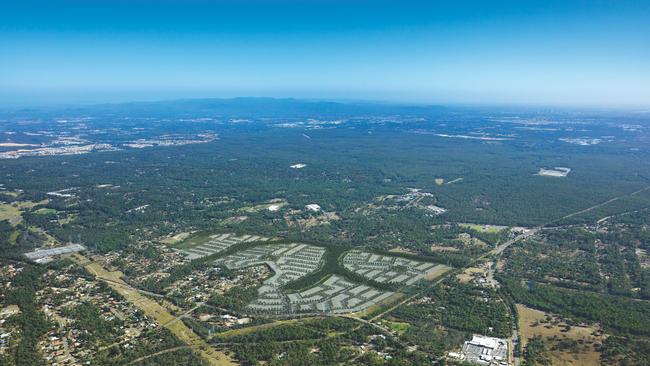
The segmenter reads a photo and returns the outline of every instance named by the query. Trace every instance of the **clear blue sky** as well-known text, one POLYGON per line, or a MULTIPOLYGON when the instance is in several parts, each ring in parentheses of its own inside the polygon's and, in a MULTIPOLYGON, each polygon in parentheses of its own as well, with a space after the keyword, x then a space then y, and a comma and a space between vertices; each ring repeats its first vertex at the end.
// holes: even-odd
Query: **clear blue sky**
POLYGON ((601 0, 479 1, 385 1, 381 0, 225 1, 110 1, 0 0, 0 105, 67 103, 163 99, 193 97, 266 96, 337 99, 362 99, 438 103, 509 103, 575 105, 650 106, 650 1, 601 0))

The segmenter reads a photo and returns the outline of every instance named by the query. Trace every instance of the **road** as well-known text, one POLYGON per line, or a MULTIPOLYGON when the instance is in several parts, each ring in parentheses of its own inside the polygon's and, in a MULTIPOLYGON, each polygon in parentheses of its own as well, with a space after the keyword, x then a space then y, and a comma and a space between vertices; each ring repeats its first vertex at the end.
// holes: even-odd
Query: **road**
POLYGON ((131 365, 136 364, 147 359, 160 355, 177 351, 183 349, 187 349, 192 348, 189 346, 177 346, 179 347, 175 347, 163 350, 144 356, 143 356, 132 361, 125 365, 131 365))
POLYGON ((650 185, 643 188, 628 194, 623 195, 615 197, 599 204, 590 207, 586 209, 569 214, 551 222, 547 223, 548 224, 559 221, 579 215, 593 210, 604 206, 610 203, 614 202, 623 198, 633 196, 650 189, 650 185))

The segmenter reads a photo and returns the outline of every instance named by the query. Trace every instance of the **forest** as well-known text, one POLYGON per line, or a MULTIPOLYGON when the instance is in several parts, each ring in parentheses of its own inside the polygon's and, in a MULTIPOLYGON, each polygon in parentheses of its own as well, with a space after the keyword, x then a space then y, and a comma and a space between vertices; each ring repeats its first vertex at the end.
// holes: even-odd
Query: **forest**
MULTIPOLYGON (((305 242, 327 248, 321 268, 285 286, 285 290, 300 291, 334 274, 381 290, 400 291, 415 298, 390 312, 385 304, 363 320, 387 310, 380 329, 346 318, 299 319, 247 332, 239 326, 227 331, 187 315, 182 322, 218 347, 228 349, 242 364, 291 365, 429 365, 476 333, 508 338, 512 333, 516 302, 559 315, 574 322, 600 323, 610 336, 602 345, 603 361, 625 365, 643 364, 650 327, 650 243, 650 171, 646 129, 630 130, 622 125, 650 122, 624 114, 425 108, 408 109, 371 106, 348 108, 338 104, 264 100, 235 100, 232 105, 206 100, 165 105, 145 104, 45 112, 17 111, 5 120, 33 122, 0 124, 0 130, 27 144, 49 144, 61 137, 75 136, 92 142, 112 144, 116 150, 68 156, 28 157, 0 160, 0 203, 10 219, 0 219, 0 258, 25 267, 2 293, 3 304, 18 304, 22 312, 9 320, 21 333, 20 343, 0 363, 41 364, 36 344, 53 324, 42 313, 36 292, 48 285, 39 276, 57 266, 25 264, 21 253, 54 243, 84 243, 88 256, 114 256, 109 264, 124 273, 126 283, 165 297, 170 285, 212 264, 214 260, 260 243, 236 244, 225 251, 161 270, 155 264, 174 246, 165 241, 177 235, 238 232, 270 237, 277 242, 305 242), (460 272, 480 258, 494 260, 500 289, 447 279, 436 285, 420 284, 410 289, 372 281, 342 267, 337 259, 350 248, 448 265, 460 272), (132 148, 127 145, 136 140, 191 139, 200 135, 213 137, 200 143, 132 148), (507 248, 498 259, 492 250, 527 229, 535 229, 536 234, 507 248), (541 168, 570 167, 567 177, 550 177, 537 174, 541 168), (156 273, 140 283, 133 279, 142 273, 156 273), (62 114, 75 123, 58 124, 62 114), (579 139, 599 140, 598 144, 581 144, 579 139), (361 345, 374 351, 360 353, 361 345), (316 203, 318 211, 305 208, 316 203)), ((109 347, 97 355, 98 362, 126 364, 143 357, 140 364, 201 364, 202 360, 167 330, 147 329, 148 341, 128 349, 109 347), (161 358, 155 352, 174 349, 161 358)), ((83 302, 65 313, 84 334, 83 340, 94 344, 121 334, 120 321, 99 316, 97 306, 83 302)), ((256 296, 256 286, 234 288, 194 303, 180 296, 166 296, 175 315, 196 306, 205 311, 240 310, 256 296)), ((526 365, 547 365, 545 340, 532 339, 525 351, 526 365)), ((250 325, 272 324, 270 319, 255 318, 250 325)), ((54 297, 54 306, 64 302, 54 297)))

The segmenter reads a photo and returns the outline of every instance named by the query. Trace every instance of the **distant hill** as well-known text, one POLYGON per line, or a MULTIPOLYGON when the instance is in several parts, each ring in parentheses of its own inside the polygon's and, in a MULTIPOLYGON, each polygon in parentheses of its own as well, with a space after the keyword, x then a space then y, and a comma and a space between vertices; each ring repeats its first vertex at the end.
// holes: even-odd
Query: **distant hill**
MULTIPOLYGON (((190 116, 194 117, 209 116, 251 118, 258 117, 346 117, 372 114, 376 116, 385 115, 427 115, 438 114, 447 109, 440 106, 414 106, 378 103, 316 101, 288 98, 283 99, 271 98, 246 97, 227 99, 189 99, 147 102, 138 102, 107 104, 60 108, 56 112, 79 114, 107 115, 141 117, 147 116, 152 117, 190 116)), ((53 113, 55 109, 47 109, 53 113)))

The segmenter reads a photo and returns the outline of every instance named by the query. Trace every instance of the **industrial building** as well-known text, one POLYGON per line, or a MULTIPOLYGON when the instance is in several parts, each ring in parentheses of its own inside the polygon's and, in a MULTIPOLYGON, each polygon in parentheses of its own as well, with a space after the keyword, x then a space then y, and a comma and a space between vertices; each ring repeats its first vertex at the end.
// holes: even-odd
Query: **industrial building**
POLYGON ((467 362, 483 365, 503 366, 508 365, 507 361, 508 357, 508 345, 507 341, 503 339, 478 335, 474 335, 470 341, 466 341, 463 346, 460 354, 456 353, 450 353, 449 357, 459 358, 467 362))

